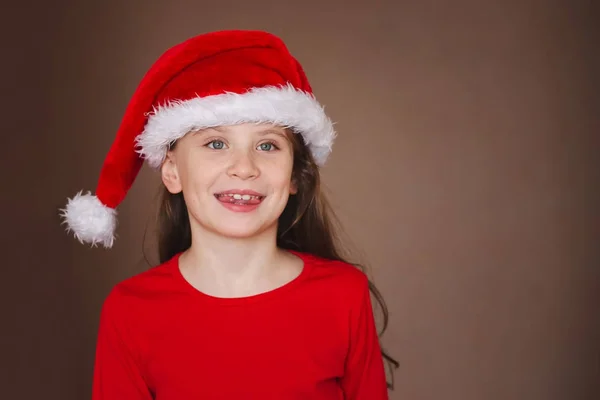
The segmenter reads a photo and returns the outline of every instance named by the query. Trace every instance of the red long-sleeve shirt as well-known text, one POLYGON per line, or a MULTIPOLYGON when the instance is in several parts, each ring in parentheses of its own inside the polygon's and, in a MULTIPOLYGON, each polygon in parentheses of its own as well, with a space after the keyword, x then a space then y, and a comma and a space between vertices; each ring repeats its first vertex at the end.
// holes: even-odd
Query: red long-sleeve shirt
POLYGON ((325 260, 303 253, 294 253, 304 260, 304 268, 300 275, 290 283, 269 292, 245 298, 217 298, 201 293, 188 283, 180 273, 177 255, 169 261, 117 284, 105 300, 101 315, 93 384, 93 400, 146 400, 239 399, 388 400, 383 363, 374 321, 366 276, 352 265, 325 260))

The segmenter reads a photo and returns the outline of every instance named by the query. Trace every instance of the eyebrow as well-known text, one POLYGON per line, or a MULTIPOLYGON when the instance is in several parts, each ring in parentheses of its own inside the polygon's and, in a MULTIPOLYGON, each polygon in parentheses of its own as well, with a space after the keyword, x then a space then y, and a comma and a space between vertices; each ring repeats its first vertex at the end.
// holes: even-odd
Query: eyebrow
POLYGON ((228 130, 223 127, 219 126, 214 126, 216 127, 208 127, 203 130, 214 130, 221 133, 226 133, 227 131, 228 130))
MULTIPOLYGON (((258 134, 263 136, 269 134, 275 134, 282 137, 283 138, 287 139, 287 135, 286 135, 285 131, 274 128, 268 128, 258 131, 256 131, 258 134)), ((230 133, 230 130, 228 128, 220 126, 217 126, 213 127, 209 127, 204 130, 213 130, 222 133, 230 133)))
POLYGON ((265 130, 258 132, 261 135, 274 134, 281 137, 285 139, 287 139, 287 135, 286 135, 285 131, 274 129, 269 129, 265 130))

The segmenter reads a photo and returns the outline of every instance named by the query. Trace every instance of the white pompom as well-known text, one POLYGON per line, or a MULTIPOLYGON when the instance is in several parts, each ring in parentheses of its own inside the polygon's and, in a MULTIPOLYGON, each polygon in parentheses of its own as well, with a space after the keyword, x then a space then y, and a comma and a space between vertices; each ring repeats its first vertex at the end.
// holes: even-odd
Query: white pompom
POLYGON ((116 226, 116 210, 108 207, 101 203, 97 197, 89 193, 85 194, 79 192, 74 198, 69 199, 65 209, 61 209, 61 214, 67 227, 67 231, 73 233, 76 238, 82 243, 86 242, 94 246, 99 243, 108 248, 112 247, 114 240, 114 234, 116 226))

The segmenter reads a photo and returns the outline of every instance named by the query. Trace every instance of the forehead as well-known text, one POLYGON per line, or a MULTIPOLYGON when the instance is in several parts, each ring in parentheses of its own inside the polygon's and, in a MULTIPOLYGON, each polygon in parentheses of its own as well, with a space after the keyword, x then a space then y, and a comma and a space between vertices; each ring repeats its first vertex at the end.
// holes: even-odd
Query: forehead
POLYGON ((259 124, 246 123, 242 124, 221 126, 212 127, 201 130, 202 131, 213 132, 217 132, 225 134, 234 134, 239 133, 263 135, 268 134, 276 134, 286 136, 287 132, 286 128, 281 126, 270 124, 259 124))
POLYGON ((169 150, 174 150, 179 142, 186 142, 195 138, 202 140, 212 135, 221 135, 226 136, 228 140, 233 140, 237 137, 245 138, 249 137, 258 138, 268 135, 276 135, 293 145, 294 141, 292 130, 286 127, 278 125, 262 123, 243 123, 243 124, 208 127, 190 131, 181 138, 175 141, 169 145, 169 150))

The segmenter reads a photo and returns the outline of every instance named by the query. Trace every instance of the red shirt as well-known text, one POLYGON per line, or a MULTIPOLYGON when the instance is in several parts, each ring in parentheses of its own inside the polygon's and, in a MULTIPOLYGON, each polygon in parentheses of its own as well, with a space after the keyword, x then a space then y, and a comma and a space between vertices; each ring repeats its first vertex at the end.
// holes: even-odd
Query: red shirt
POLYGON ((388 400, 383 362, 365 274, 349 264, 321 259, 304 253, 294 253, 304 260, 304 268, 299 276, 288 284, 266 293, 244 298, 216 298, 202 293, 189 284, 180 273, 177 255, 169 261, 117 284, 105 300, 101 315, 93 382, 93 400, 162 400, 233 399, 388 400))

